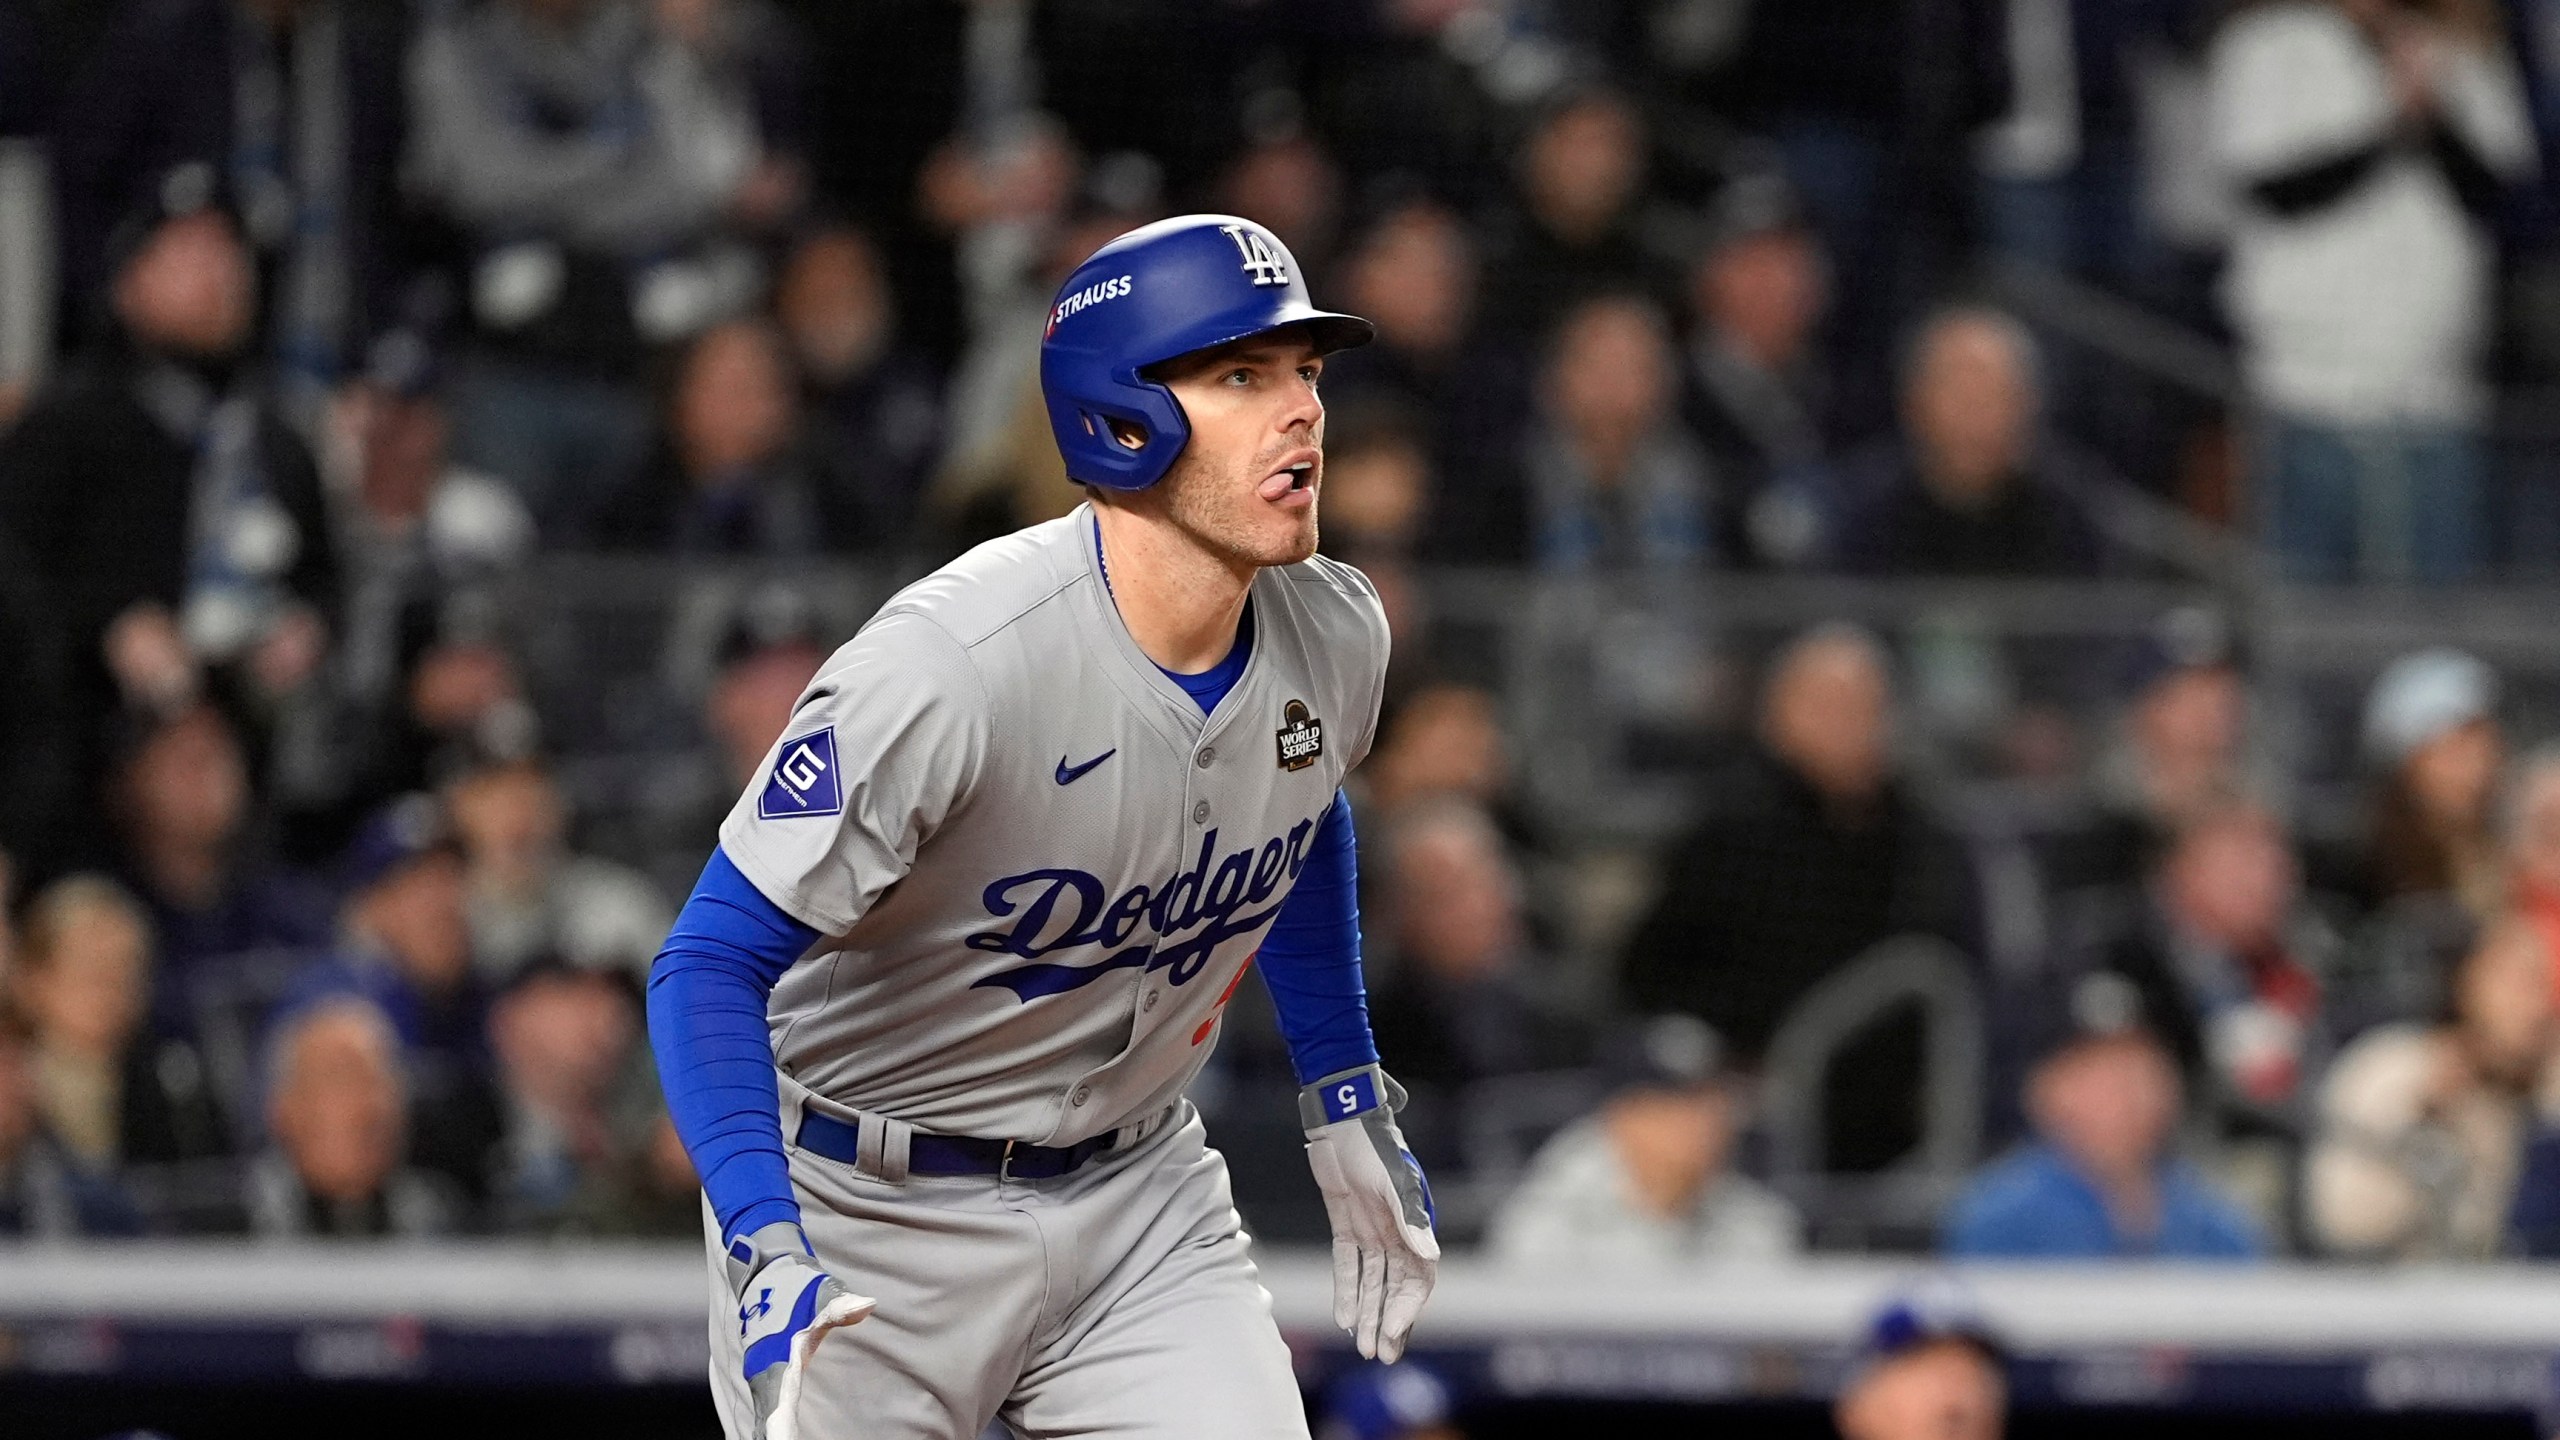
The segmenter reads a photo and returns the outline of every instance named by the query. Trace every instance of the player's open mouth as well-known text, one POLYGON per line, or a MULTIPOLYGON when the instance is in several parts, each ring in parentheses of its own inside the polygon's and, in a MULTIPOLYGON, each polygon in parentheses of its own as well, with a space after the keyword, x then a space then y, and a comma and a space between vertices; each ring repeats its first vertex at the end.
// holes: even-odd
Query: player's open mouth
POLYGON ((1257 489, 1262 499, 1273 502, 1282 502, 1311 492, 1317 481, 1321 455, 1312 449, 1293 453, 1286 465, 1268 475, 1257 489))

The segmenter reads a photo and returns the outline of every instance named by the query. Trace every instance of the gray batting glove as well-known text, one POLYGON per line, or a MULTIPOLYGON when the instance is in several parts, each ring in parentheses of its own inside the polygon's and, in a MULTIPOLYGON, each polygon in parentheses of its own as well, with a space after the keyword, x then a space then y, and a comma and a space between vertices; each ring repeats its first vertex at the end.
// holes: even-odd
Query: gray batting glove
POLYGON ((1301 1090, 1299 1102, 1311 1166, 1322 1193, 1332 1232, 1336 1322, 1352 1334, 1361 1355, 1393 1363, 1403 1352, 1410 1332, 1434 1284, 1439 1253, 1428 1183, 1392 1118, 1407 1100, 1403 1090, 1375 1064, 1325 1078, 1301 1090))
POLYGON ((833 1330, 857 1323, 873 1312, 876 1301, 853 1293, 819 1267, 804 1232, 796 1223, 776 1222, 729 1243, 728 1270, 736 1293, 744 1359, 743 1368, 755 1410, 757 1440, 797 1440, 797 1405, 810 1360, 819 1342, 833 1330))

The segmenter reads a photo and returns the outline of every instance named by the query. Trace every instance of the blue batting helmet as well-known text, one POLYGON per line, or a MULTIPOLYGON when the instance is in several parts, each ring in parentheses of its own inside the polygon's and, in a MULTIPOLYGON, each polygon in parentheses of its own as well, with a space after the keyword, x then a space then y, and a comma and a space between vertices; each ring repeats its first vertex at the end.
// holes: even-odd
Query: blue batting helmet
POLYGON ((1041 379, 1052 428, 1070 479, 1118 490, 1143 490, 1165 475, 1189 437, 1187 420, 1171 389, 1142 375, 1149 366, 1286 326, 1304 325, 1320 354, 1366 343, 1375 331, 1369 320, 1315 309, 1291 253, 1272 231, 1252 221, 1226 215, 1190 215, 1170 218, 1126 233, 1098 250, 1067 278, 1050 313, 1042 346, 1041 379), (1134 448, 1113 434, 1114 420, 1132 429, 1140 440, 1134 448))

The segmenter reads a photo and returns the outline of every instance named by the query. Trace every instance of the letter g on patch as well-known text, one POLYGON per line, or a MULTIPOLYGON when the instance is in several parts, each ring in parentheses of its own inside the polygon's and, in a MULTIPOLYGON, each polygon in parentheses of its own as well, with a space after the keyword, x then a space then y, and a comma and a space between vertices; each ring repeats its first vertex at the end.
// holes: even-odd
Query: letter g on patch
POLYGON ((758 800, 757 817, 769 820, 841 814, 843 799, 832 727, 783 740, 758 800))

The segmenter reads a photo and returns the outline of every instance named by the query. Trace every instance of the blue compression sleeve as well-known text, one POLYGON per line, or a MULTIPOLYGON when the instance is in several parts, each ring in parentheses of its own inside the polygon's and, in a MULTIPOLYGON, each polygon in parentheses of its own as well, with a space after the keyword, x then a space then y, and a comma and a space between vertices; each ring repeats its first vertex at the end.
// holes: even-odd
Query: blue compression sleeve
POLYGON ((716 849, 653 965, 648 986, 648 1024, 660 1081, 673 1122, 690 1155, 727 1238, 800 1217, 787 1169, 778 1115, 778 1085, 767 1020, 768 997, 781 976, 818 939, 818 931, 782 912, 741 873, 723 852, 716 849))
POLYGON ((1360 955, 1355 834, 1347 798, 1340 792, 1318 825, 1298 879, 1259 951, 1263 976, 1301 1085, 1378 1061, 1368 1017, 1360 955))

